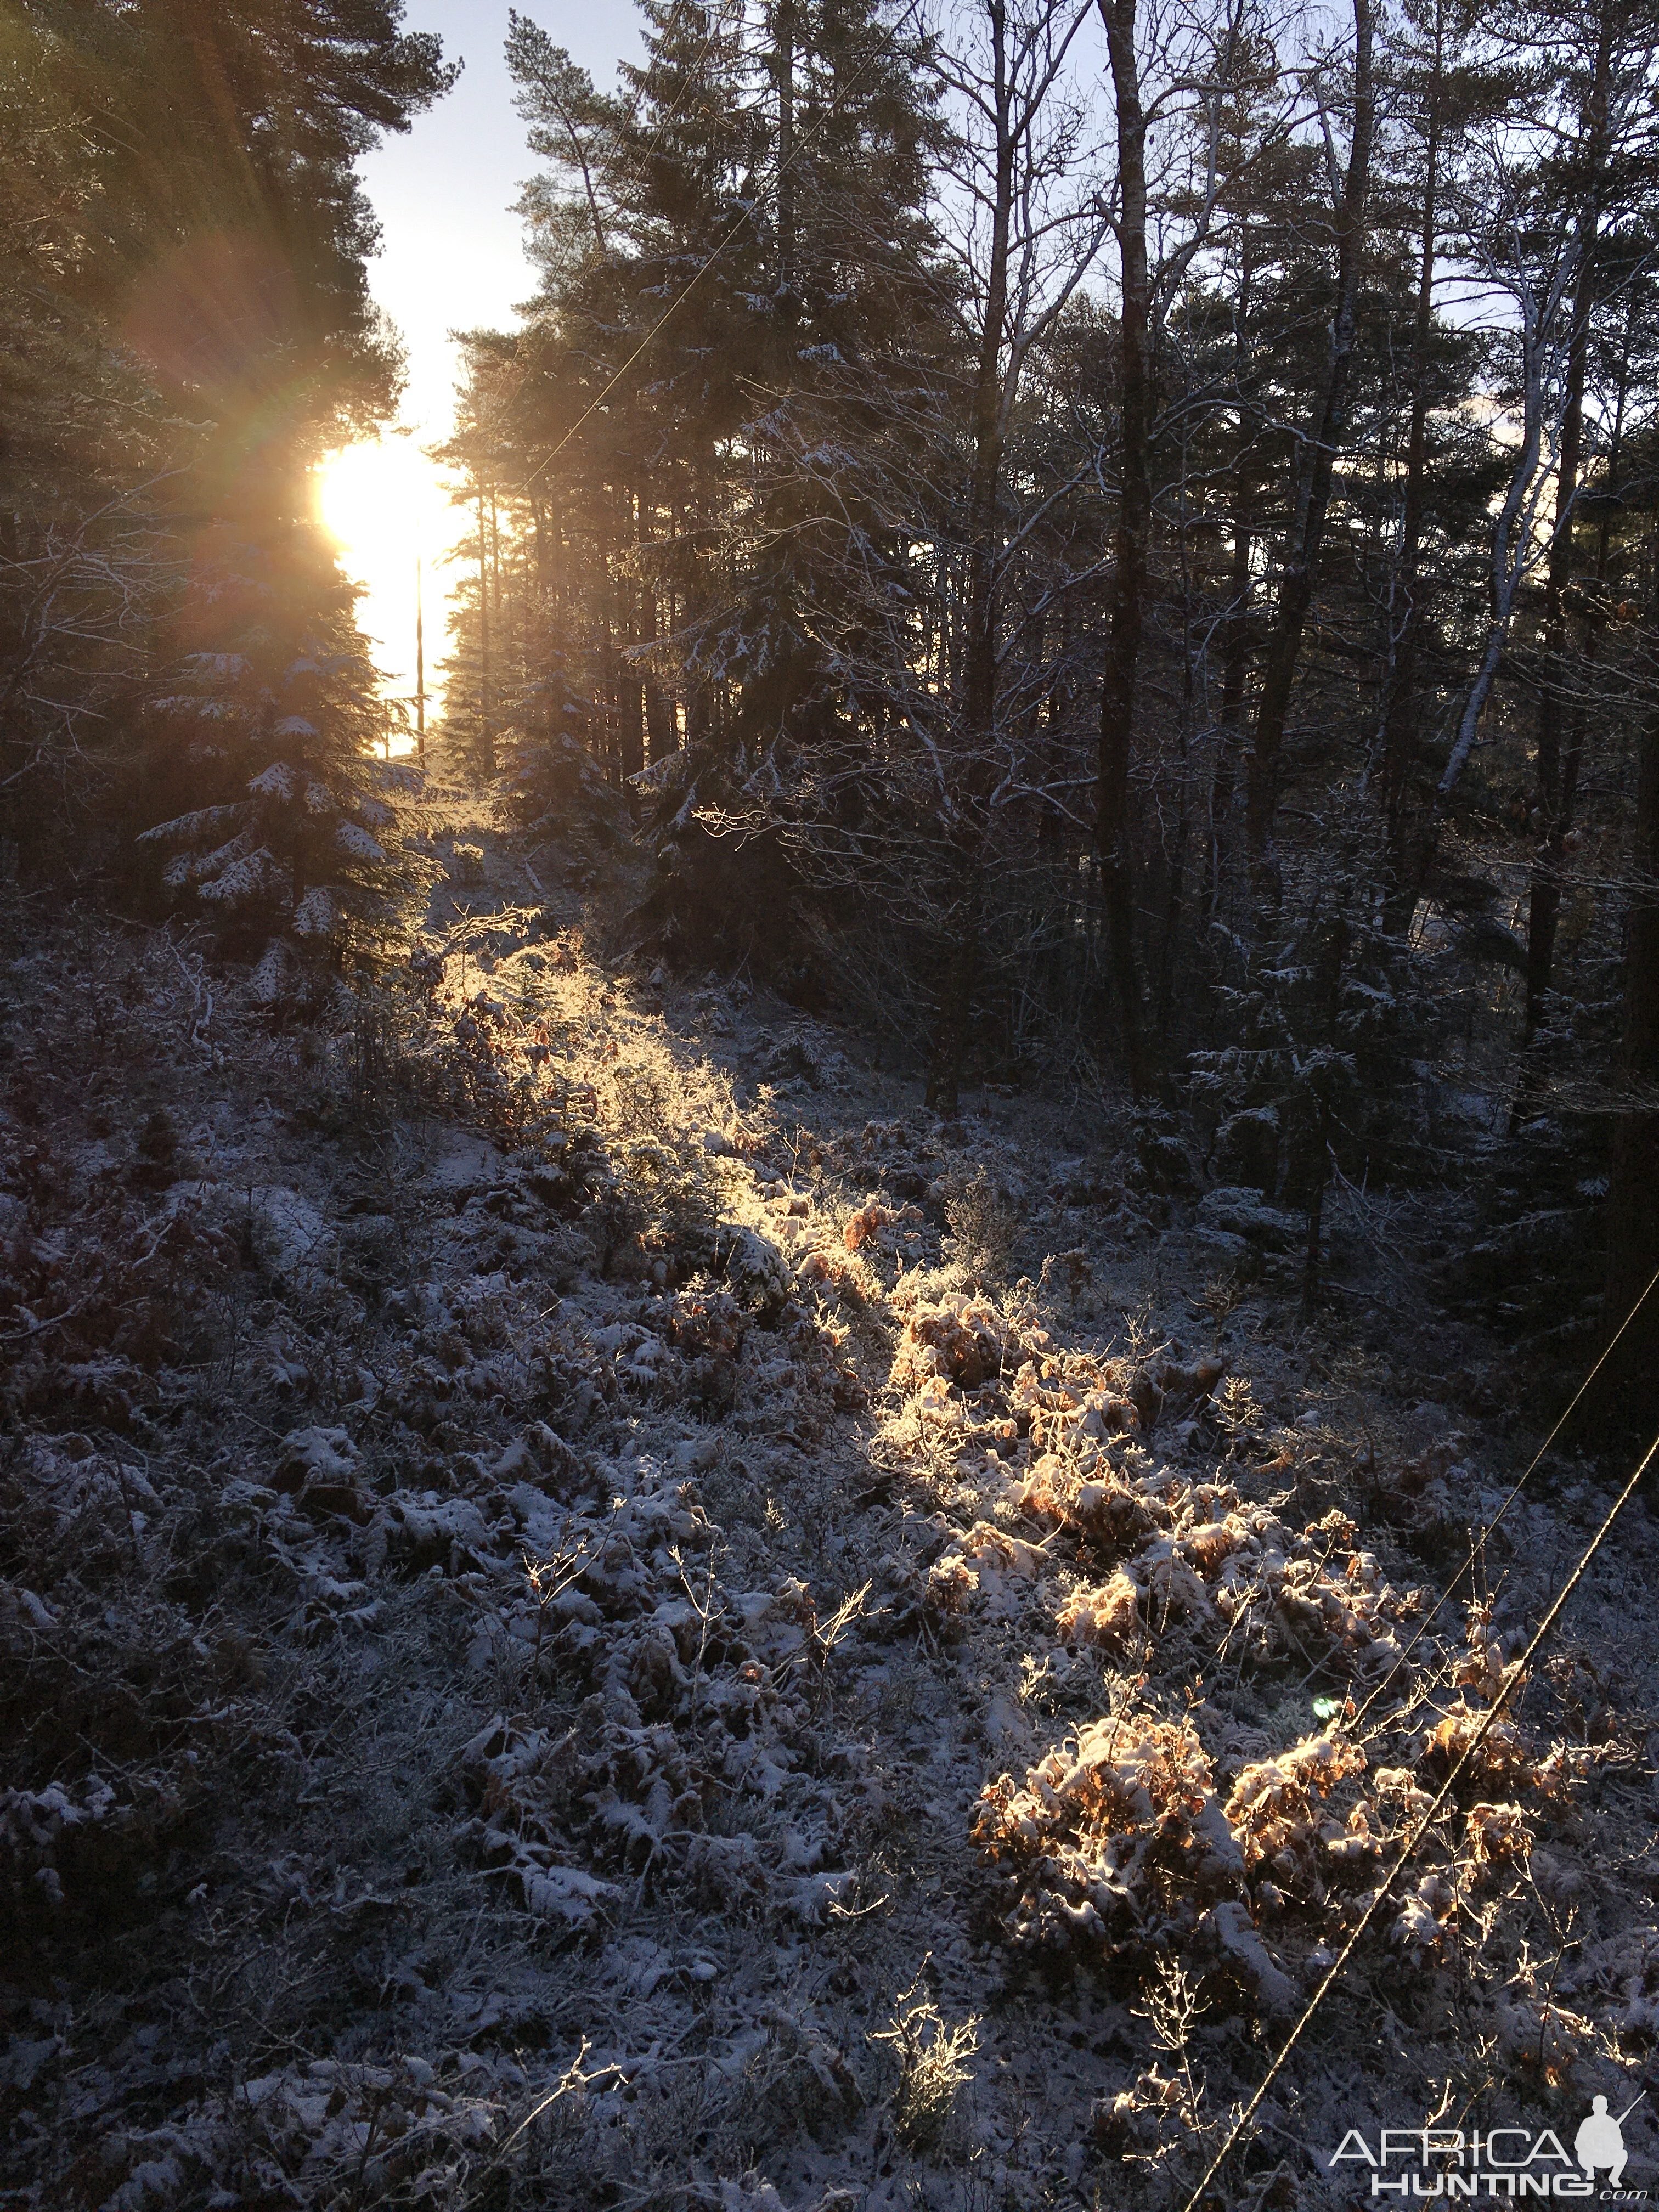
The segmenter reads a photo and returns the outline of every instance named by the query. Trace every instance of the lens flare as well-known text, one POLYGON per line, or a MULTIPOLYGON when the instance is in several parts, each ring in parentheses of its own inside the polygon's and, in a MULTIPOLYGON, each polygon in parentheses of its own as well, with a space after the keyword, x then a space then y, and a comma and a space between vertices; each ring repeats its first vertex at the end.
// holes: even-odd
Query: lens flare
POLYGON ((447 649, 446 592, 441 567, 463 524, 444 487, 442 474, 411 436, 393 433, 342 448, 326 458, 317 471, 318 513, 337 547, 343 572, 363 588, 356 607, 358 623, 369 641, 386 695, 408 702, 412 726, 417 670, 416 643, 417 589, 424 607, 426 714, 430 726, 438 698, 433 672, 447 649))

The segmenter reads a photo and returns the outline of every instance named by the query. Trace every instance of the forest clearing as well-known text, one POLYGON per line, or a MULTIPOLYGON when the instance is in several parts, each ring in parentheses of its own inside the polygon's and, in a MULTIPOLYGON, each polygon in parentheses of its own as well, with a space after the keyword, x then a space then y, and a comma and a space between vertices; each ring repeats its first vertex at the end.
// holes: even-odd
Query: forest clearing
POLYGON ((1659 366, 1658 20, 1632 0, 1489 23, 1437 0, 1300 13, 1243 0, 645 1, 610 89, 528 15, 492 27, 533 298, 454 339, 453 418, 403 456, 453 514, 446 550, 386 508, 357 517, 422 624, 410 674, 382 668, 328 503, 381 496, 355 467, 422 373, 374 293, 375 149, 456 94, 454 60, 388 0, 200 7, 13 3, 0 44, 0 2203, 22 2212, 1206 2212, 1482 2197, 1639 2201, 1659 2185, 1659 366))

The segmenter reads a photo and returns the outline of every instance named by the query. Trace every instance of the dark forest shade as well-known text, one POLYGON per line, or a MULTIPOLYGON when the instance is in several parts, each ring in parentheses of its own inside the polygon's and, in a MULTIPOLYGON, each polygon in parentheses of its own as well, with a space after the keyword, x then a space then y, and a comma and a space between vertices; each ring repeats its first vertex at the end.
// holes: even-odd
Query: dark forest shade
MULTIPOLYGON (((1395 1182, 1487 1176, 1496 1243, 1540 1207, 1583 1216, 1571 1325, 1593 1336, 1598 1195, 1639 1185, 1652 949, 1638 821, 1656 650, 1654 13, 1646 4, 1529 9, 1498 35, 1450 0, 1354 15, 1316 70, 1255 11, 1198 9, 1156 39, 1133 7, 981 0, 938 32, 886 0, 769 0, 747 19, 651 0, 643 60, 605 94, 530 15, 512 15, 507 54, 537 173, 520 202, 540 286, 518 331, 472 333, 449 459, 476 537, 456 594, 446 754, 544 823, 581 792, 652 864, 637 932, 678 957, 750 962, 803 998, 872 1018, 916 1060, 944 1112, 974 1079, 1083 1069, 1162 1112, 1280 1115, 1279 1194, 1317 1212, 1327 1173, 1395 1182), (1493 1132, 1433 1128, 1431 1071, 1502 1103, 1493 1132)), ((369 771, 386 714, 307 504, 308 465, 392 404, 398 359, 366 287, 375 228, 352 164, 451 81, 434 40, 402 33, 395 9, 19 8, 0 46, 0 274, 6 434, 0 453, 0 834, 43 876, 92 854, 137 896, 210 919, 225 946, 295 980, 386 958, 411 882, 392 788, 369 771)), ((1621 1202, 1614 1306, 1651 1245, 1638 1204, 1621 1202)))
POLYGON ((1087 1059, 1142 1097, 1216 1114, 1283 1105, 1291 1127, 1280 1172, 1305 1201, 1325 1173, 1418 1181, 1444 1166, 1425 1132, 1423 1070, 1444 1051, 1495 1095, 1549 1186, 1590 1214, 1627 1066, 1606 1014, 1646 939, 1625 922, 1656 548, 1652 414, 1651 10, 1535 11, 1504 44, 1441 0, 1382 21, 1362 6, 1318 94, 1328 137, 1295 120, 1304 82, 1254 15, 1199 13, 1166 52, 1128 8, 1102 8, 1085 67, 1076 11, 984 0, 933 51, 902 11, 790 5, 739 47, 722 17, 651 15, 646 61, 612 100, 523 17, 508 49, 543 173, 523 202, 544 286, 522 331, 477 334, 453 461, 492 482, 502 546, 488 609, 462 591, 456 664, 469 697, 489 617, 507 742, 533 743, 511 703, 562 685, 584 745, 626 801, 658 866, 641 926, 686 957, 749 959, 810 1000, 860 1000, 910 1042, 945 1111, 974 1075, 1087 1059), (1096 150, 1066 102, 1077 82, 1098 118, 1096 150), (1473 280, 1490 312, 1443 306, 1473 280))

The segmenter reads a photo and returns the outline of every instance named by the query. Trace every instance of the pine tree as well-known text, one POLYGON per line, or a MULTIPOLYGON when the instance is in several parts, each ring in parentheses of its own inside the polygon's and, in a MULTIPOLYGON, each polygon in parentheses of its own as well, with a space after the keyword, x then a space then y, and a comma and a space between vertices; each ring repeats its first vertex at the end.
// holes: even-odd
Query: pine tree
POLYGON ((257 946, 267 928, 343 959, 364 956, 381 936, 399 867, 381 842, 370 752, 383 721, 341 578, 305 512, 319 454, 387 410, 399 371, 398 349, 368 296, 366 264, 375 225, 353 165, 385 129, 402 129, 453 80, 430 35, 402 35, 395 0, 261 0, 234 11, 155 0, 125 8, 43 1, 9 14, 0 46, 0 98, 20 109, 30 156, 0 176, 0 281, 18 306, 12 372, 33 428, 0 453, 10 533, 0 599, 24 612, 0 650, 28 713, 6 715, 7 740, 87 773, 95 764, 155 847, 178 845, 167 885, 225 918, 232 940, 257 946), (32 158, 57 187, 35 214, 9 217, 32 158))
POLYGON ((179 623, 177 686, 149 703, 154 781, 210 799, 142 833, 139 844, 167 857, 160 882, 179 902, 212 917, 228 946, 259 956, 260 993, 274 1000, 294 981, 295 959, 335 968, 385 958, 399 940, 398 903, 419 877, 397 833, 396 781, 373 758, 390 725, 331 552, 314 526, 269 519, 255 536, 221 532, 204 553, 212 570, 199 574, 179 623))
POLYGON ((94 765, 108 752, 108 732, 125 726, 143 678, 149 627, 177 580, 178 547, 169 536, 165 487, 191 435, 108 324, 90 217, 102 202, 99 149, 70 94, 62 42, 28 15, 13 10, 0 23, 0 832, 13 866, 20 847, 37 866, 66 850, 71 809, 84 808, 99 790, 94 765))
POLYGON ((732 848, 713 847, 698 816, 731 805, 763 762, 824 737, 846 712, 845 669, 827 641, 844 623, 848 547, 876 533, 851 471, 890 408, 892 366, 923 353, 938 314, 927 252, 927 140, 935 129, 915 86, 915 49, 891 38, 876 9, 836 3, 767 15, 756 57, 725 19, 675 6, 647 10, 647 58, 611 103, 523 16, 514 16, 507 52, 535 148, 554 165, 523 202, 546 280, 509 380, 487 365, 481 336, 456 461, 475 472, 489 416, 492 451, 513 456, 513 536, 523 545, 552 544, 562 584, 555 609, 538 556, 524 587, 542 667, 556 665, 594 705, 589 738, 629 797, 649 762, 665 892, 660 915, 679 927, 753 929, 759 911, 781 918, 790 873, 755 848, 737 865, 746 888, 714 892, 713 875, 732 866, 732 848))

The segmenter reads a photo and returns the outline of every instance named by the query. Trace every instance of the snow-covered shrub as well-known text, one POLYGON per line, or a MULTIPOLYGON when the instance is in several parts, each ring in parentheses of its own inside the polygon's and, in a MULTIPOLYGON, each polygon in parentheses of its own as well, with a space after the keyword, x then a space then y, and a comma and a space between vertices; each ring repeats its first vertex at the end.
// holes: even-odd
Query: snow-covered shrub
POLYGON ((1019 1227, 1019 1217, 1009 1199, 981 1163, 970 1176, 959 1170, 945 1177, 944 1206, 951 1237, 947 1250, 975 1281, 994 1285, 1004 1281, 1019 1227))
POLYGON ((1077 1456, 1048 1451, 1035 1462, 1017 1494, 1022 1508, 1039 1521, 1058 1523, 1098 1558, 1108 1559, 1140 1543, 1166 1525, 1160 1502, 1123 1475, 1123 1460, 1115 1463, 1102 1455, 1091 1456, 1089 1474, 1082 1474, 1077 1456))
POLYGON ((1206 1202, 1208 1221, 1262 1251, 1296 1247, 1310 1255, 1312 1270, 1304 1287, 1317 1287, 1322 1200, 1333 1169, 1367 1168, 1373 1176, 1398 1139, 1418 1085, 1425 1035, 1440 1017, 1423 986, 1402 962, 1400 941, 1379 929, 1362 899, 1340 909, 1321 901, 1281 938, 1249 947, 1240 938, 1227 944, 1233 969, 1220 989, 1229 1009, 1230 1042, 1189 1055, 1193 1098, 1217 1115, 1219 1164, 1238 1164, 1242 1180, 1206 1202), (1261 1202, 1268 1176, 1276 1182, 1285 1207, 1304 1210, 1305 1219, 1261 1202))
POLYGON ((784 1256, 768 1239, 739 1223, 723 1223, 715 1235, 716 1258, 729 1292, 743 1307, 764 1319, 775 1319, 793 1290, 793 1273, 784 1256))
MULTIPOLYGON (((235 2196, 295 2198, 301 2185, 325 2202, 355 2193, 392 2203, 409 2191, 427 2202, 449 2206, 467 2152, 486 2152, 497 2136, 501 2112, 495 2071, 485 2063, 440 2082, 431 2063, 410 2053, 380 2065, 339 2059, 292 2060, 239 2082, 234 2098, 214 2100, 167 2146, 179 2160, 179 2182, 205 2173, 233 2185, 235 2196)), ((131 2179, 114 2203, 145 2208, 184 2201, 167 2190, 130 2196, 131 2179)), ((229 2187, 212 2193, 230 2199, 229 2187)))
POLYGON ((555 1079, 549 1065, 551 1055, 545 1024, 526 1018, 524 1009, 483 987, 467 995, 435 1000, 412 1028, 404 1047, 410 1078, 428 1106, 526 1153, 522 1165, 533 1197, 564 1213, 576 1211, 603 1177, 591 1136, 572 1109, 568 1089, 555 1079))
POLYGON ((895 2131, 910 2150, 923 2154, 939 2148, 947 2137, 963 2090, 974 2081, 972 2061, 980 2050, 980 2021, 972 2015, 953 2026, 947 2022, 935 2001, 925 1992, 921 1975, 897 1999, 889 2027, 873 2033, 872 2040, 888 2046, 897 2070, 890 2105, 895 2131))
POLYGON ((1036 1585, 1046 1563, 1030 1541, 981 1520, 953 1539, 930 1571, 929 1588, 942 1612, 960 1613, 975 1596, 984 1599, 993 1616, 1016 1613, 1036 1585))
POLYGON ((1024 1946, 1085 1946, 1110 1954, 1148 1953, 1189 1940, 1210 1905, 1241 1893, 1245 1863, 1217 1797, 1211 1765, 1190 1723, 1127 1712, 1086 1725, 1073 1743, 1050 1752, 1018 1782, 1004 1773, 982 1790, 972 1828, 975 1844, 1003 1872, 1013 1896, 1006 1920, 1012 1940, 1024 1946))
POLYGON ((313 1517, 337 1516, 359 1524, 368 1521, 369 1508, 361 1474, 361 1455, 344 1429, 312 1427, 289 1433, 282 1441, 270 1486, 280 1494, 291 1496, 301 1509, 313 1517))
POLYGON ((722 1189, 706 1155, 679 1132, 678 1141, 653 1134, 621 1141, 613 1150, 618 1194, 647 1267, 660 1280, 676 1279, 712 1258, 720 1243, 717 1224, 722 1189))
POLYGON ((625 809, 589 748, 596 709, 574 691, 556 665, 523 689, 509 705, 507 724, 496 740, 502 792, 511 815, 532 840, 556 840, 568 860, 592 864, 619 844, 628 830, 625 809))
MULTIPOLYGON (((1149 1619, 1214 1617, 1264 1656, 1280 1650, 1341 1648, 1362 1668, 1378 1671, 1401 1650, 1396 1626, 1405 1600, 1387 1583, 1373 1554, 1352 1548, 1352 1523, 1290 1529, 1271 1508, 1249 1501, 1226 1481, 1195 1482, 1161 1468, 1138 1442, 1151 1376, 1124 1371, 1105 1377, 1093 1363, 1075 1382, 1028 1364, 1016 1376, 1008 1395, 1014 1415, 1040 1449, 1012 1493, 1024 1512, 1074 1541, 1079 1559, 1097 1576, 1115 1568, 1133 1589, 1149 1619)), ((1064 1632, 1073 1640, 1093 1638, 1087 1624, 1094 1601, 1081 1594, 1064 1615, 1064 1632)), ((1171 1386, 1208 1391, 1216 1374, 1212 1366, 1171 1386)), ((1114 1601, 1120 1633, 1129 1626, 1121 1584, 1114 1601)))
POLYGON ((0 1366, 0 1403, 118 1431, 129 1430, 159 1368, 186 1346, 198 1346, 210 1326, 214 1293, 236 1266, 235 1239, 225 1223, 172 1186, 183 1176, 178 1153, 164 1160, 144 1153, 143 1129, 131 1170, 125 1179, 101 1178, 70 1212, 60 1196, 79 1181, 71 1161, 46 1132, 35 1132, 0 1121, 0 1176, 15 1188, 0 1223, 0 1333, 9 1349, 0 1366))
MULTIPOLYGON (((1536 1778, 1538 1762, 1518 1723, 1504 1714, 1495 1720, 1463 1772, 1463 1788, 1469 1793, 1488 1794, 1523 1789, 1536 1778)), ((1486 1711, 1462 1702, 1443 1716, 1426 1735, 1419 1756, 1421 1767, 1438 1784, 1474 1745, 1489 1716, 1486 1711)))
POLYGON ((1516 1803, 1493 1803, 1480 1802, 1470 1808, 1465 1817, 1465 1826, 1457 1862, 1464 1888, 1472 1891, 1492 1883, 1510 1869, 1525 1864, 1533 1853, 1534 1830, 1522 1808, 1516 1803))
MULTIPOLYGON (((501 1600, 477 1624, 471 1663, 500 1669, 501 1680, 556 1683, 577 1711, 574 1729, 500 1713, 467 1744, 461 1762, 472 1816, 464 1832, 475 1856, 516 1901, 564 1934, 591 1935, 612 1914, 623 1877, 727 1911, 773 1898, 801 1918, 822 1918, 843 1877, 821 1831, 786 1830, 782 1856, 765 1845, 800 1763, 811 1696, 851 1614, 846 1607, 823 1622, 806 1584, 789 1582, 775 1592, 727 1593, 709 1565, 689 1564, 710 1547, 714 1533, 690 1486, 645 1460, 630 1469, 604 1468, 595 1497, 553 1499, 528 1481, 507 1492, 505 1521, 477 1528, 462 1568, 490 1567, 501 1600)), ((386 1502, 388 1521, 408 1519, 407 1493, 386 1502)))
POLYGON ((872 1196, 849 1215, 843 1230, 843 1241, 848 1253, 857 1253, 876 1238, 882 1231, 892 1225, 899 1218, 896 1211, 872 1196))
POLYGON ((1012 1324, 992 1302, 952 1292, 936 1302, 914 1304, 908 1310, 893 1364, 890 1381, 896 1389, 913 1389, 930 1376, 941 1376, 957 1389, 971 1392, 1000 1376, 1006 1364, 1017 1364, 1019 1346, 1012 1324))
POLYGON ((960 1633, 966 1625, 972 1602, 980 1589, 979 1575, 958 1551, 934 1561, 928 1570, 922 1595, 925 1616, 935 1631, 948 1636, 960 1633))
POLYGON ((1547 1991, 1524 1994, 1495 2006, 1498 2051, 1523 2081, 1530 2077, 1553 2090, 1570 2079, 1580 2062, 1594 2053, 1598 2040, 1592 2021, 1561 2004, 1547 1991))
POLYGON ((131 1808, 118 1805, 114 1788, 106 1780, 94 1778, 68 1788, 56 1782, 37 1790, 8 1789, 0 1793, 0 1862, 13 1910, 22 1915, 27 1899, 36 1911, 64 1904, 64 1883, 57 1863, 60 1850, 76 1832, 131 1817, 131 1808))
POLYGON ((1126 1650, 1141 1632, 1140 1589, 1130 1577, 1119 1569, 1104 1585, 1079 1584, 1067 1596, 1057 1614, 1057 1626, 1063 1640, 1073 1644, 1099 1645, 1115 1651, 1126 1650))
POLYGON ((1305 1896, 1322 1895, 1325 1876, 1340 1871, 1358 1872, 1375 1861, 1379 1846, 1370 1830, 1370 1817, 1363 1804, 1355 1806, 1344 1821, 1325 1814, 1324 1802, 1340 1782, 1366 1767, 1365 1755, 1358 1747, 1337 1735, 1323 1735, 1305 1739, 1274 1757, 1249 1765, 1238 1774, 1224 1809, 1250 1874, 1305 1896))
POLYGON ((667 1339, 685 1364, 684 1393, 692 1403, 711 1416, 729 1411, 737 1396, 739 1362, 751 1320, 751 1312, 730 1292, 695 1285, 675 1294, 668 1319, 667 1339))

